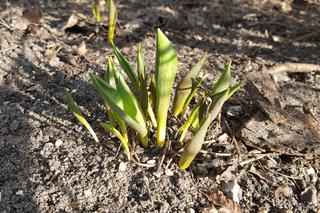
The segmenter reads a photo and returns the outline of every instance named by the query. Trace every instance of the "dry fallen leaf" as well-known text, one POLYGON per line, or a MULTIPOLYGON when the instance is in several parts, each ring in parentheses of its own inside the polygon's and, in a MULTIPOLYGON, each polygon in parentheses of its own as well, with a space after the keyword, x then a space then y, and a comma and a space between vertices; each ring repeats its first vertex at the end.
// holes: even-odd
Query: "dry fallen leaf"
POLYGON ((83 54, 84 56, 87 52, 86 44, 84 41, 78 46, 77 51, 77 53, 82 56, 83 54))
MULTIPOLYGON (((205 194, 208 200, 214 204, 215 206, 212 207, 213 210, 215 210, 217 206, 218 210, 218 212, 225 212, 236 213, 240 212, 240 210, 237 204, 231 199, 225 196, 222 191, 217 190, 219 189, 214 188, 205 194)), ((210 209, 208 208, 205 209, 207 210, 205 211, 210 212, 210 209)))
POLYGON ((66 23, 65 24, 61 29, 63 31, 74 26, 78 24, 79 21, 77 17, 73 14, 68 18, 68 19, 66 23))
POLYGON ((260 178, 271 183, 274 181, 272 176, 269 175, 267 171, 264 171, 256 168, 252 165, 249 170, 249 172, 253 174, 258 176, 260 178))
POLYGON ((19 29, 25 30, 30 33, 33 34, 37 34, 39 33, 41 28, 41 24, 40 21, 42 17, 42 12, 37 9, 27 9, 22 12, 22 16, 19 24, 17 25, 19 29))
POLYGON ((242 190, 240 186, 235 180, 230 180, 232 181, 222 182, 221 186, 221 190, 224 194, 230 198, 231 198, 237 203, 239 203, 242 198, 242 190))
POLYGON ((35 23, 36 24, 40 24, 40 21, 42 17, 42 13, 38 9, 34 9, 35 8, 31 9, 27 9, 22 12, 22 16, 23 20, 29 24, 35 23))
POLYGON ((46 58, 50 59, 56 56, 59 51, 61 48, 61 46, 56 44, 54 44, 52 45, 47 47, 47 48, 44 55, 46 58))

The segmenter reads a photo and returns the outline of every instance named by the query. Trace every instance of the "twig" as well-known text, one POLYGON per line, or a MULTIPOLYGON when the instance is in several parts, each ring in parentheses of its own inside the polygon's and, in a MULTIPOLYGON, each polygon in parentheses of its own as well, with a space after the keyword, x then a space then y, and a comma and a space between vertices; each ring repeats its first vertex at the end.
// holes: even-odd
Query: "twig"
POLYGON ((276 154, 274 153, 266 153, 264 154, 258 154, 253 157, 243 161, 238 164, 242 166, 243 166, 247 164, 261 159, 268 156, 273 156, 276 154))
POLYGON ((161 158, 160 156, 160 161, 158 165, 158 170, 160 170, 165 158, 167 153, 170 148, 171 142, 171 140, 169 140, 166 144, 163 152, 161 158))
POLYGON ((286 72, 294 73, 298 72, 301 73, 305 73, 317 71, 320 71, 320 65, 304 63, 286 63, 278 65, 272 67, 265 71, 267 73, 272 75, 281 73, 286 72))
POLYGON ((313 32, 308 33, 299 37, 291 39, 293 41, 300 41, 315 35, 319 33, 320 33, 320 29, 317 30, 313 32))
POLYGON ((11 29, 9 25, 1 18, 0 19, 0 23, 9 30, 11 29))
POLYGON ((133 162, 138 165, 140 166, 149 168, 154 167, 157 165, 155 164, 147 164, 141 163, 135 160, 133 155, 131 158, 132 162, 133 162))
POLYGON ((252 27, 260 25, 277 25, 287 28, 289 28, 289 26, 285 24, 279 22, 271 21, 260 21, 262 22, 253 23, 249 23, 248 26, 252 27))

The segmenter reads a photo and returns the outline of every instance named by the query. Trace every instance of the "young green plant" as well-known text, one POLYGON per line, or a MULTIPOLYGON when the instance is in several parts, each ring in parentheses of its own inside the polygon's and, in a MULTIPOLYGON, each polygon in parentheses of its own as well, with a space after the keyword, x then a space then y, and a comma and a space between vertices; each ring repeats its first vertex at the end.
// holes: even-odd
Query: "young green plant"
MULTIPOLYGON (((177 54, 170 41, 159 28, 156 33, 156 50, 155 73, 151 77, 150 85, 148 86, 147 72, 142 53, 141 43, 137 47, 137 69, 135 70, 114 43, 110 41, 113 51, 122 69, 127 76, 133 87, 132 91, 110 56, 103 79, 96 75, 91 74, 91 79, 98 92, 103 98, 109 121, 100 123, 105 130, 114 134, 120 141, 130 160, 130 138, 128 138, 128 128, 133 129, 139 136, 142 145, 146 148, 149 144, 150 129, 156 128, 156 145, 160 148, 164 146, 166 139, 167 120, 170 119, 169 114, 169 108, 173 86, 178 67, 177 54), (152 126, 148 125, 150 119, 152 126)), ((230 88, 230 74, 231 62, 228 63, 226 68, 213 88, 206 96, 206 91, 202 91, 201 97, 196 98, 196 94, 200 89, 204 78, 198 78, 198 74, 206 59, 206 53, 193 68, 184 76, 179 84, 176 91, 172 109, 174 116, 185 121, 177 132, 180 141, 184 148, 179 164, 180 169, 185 169, 189 166, 201 149, 208 129, 210 125, 219 113, 223 105, 231 96, 235 92, 239 89, 240 83, 230 88), (194 136, 186 142, 183 141, 190 126, 194 127, 194 136), (192 99, 198 99, 195 104, 190 113, 186 113, 192 99)), ((79 109, 74 102, 69 93, 66 92, 67 99, 70 107, 74 114, 86 127, 95 139, 97 140, 96 136, 88 123, 81 114, 79 109)))
POLYGON ((206 110, 204 112, 204 116, 199 113, 195 116, 202 116, 199 118, 200 126, 192 139, 188 141, 185 147, 182 155, 179 161, 179 167, 183 170, 189 167, 189 166, 201 149, 208 129, 210 125, 218 115, 223 105, 240 87, 241 83, 239 83, 232 87, 229 87, 230 83, 230 78, 231 60, 227 65, 225 70, 220 77, 217 82, 214 86, 211 92, 209 97, 210 103, 206 105, 203 102, 202 104, 206 110))

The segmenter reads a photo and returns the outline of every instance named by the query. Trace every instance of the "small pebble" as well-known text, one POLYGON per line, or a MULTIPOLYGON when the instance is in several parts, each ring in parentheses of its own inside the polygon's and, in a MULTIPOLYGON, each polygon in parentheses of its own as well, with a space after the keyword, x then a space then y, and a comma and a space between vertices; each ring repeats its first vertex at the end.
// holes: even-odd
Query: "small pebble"
POLYGON ((57 147, 60 147, 63 143, 61 139, 57 139, 55 143, 56 148, 57 147))
POLYGON ((14 194, 19 195, 24 195, 24 191, 23 190, 19 190, 14 194))
POLYGON ((152 159, 154 160, 148 160, 146 163, 150 165, 152 165, 156 163, 156 160, 152 159))
POLYGON ((169 176, 169 177, 174 175, 174 172, 168 169, 166 169, 165 172, 166 175, 169 176))
POLYGON ((122 161, 119 165, 118 171, 119 170, 121 172, 125 171, 127 167, 127 164, 123 162, 122 161))
POLYGON ((153 175, 158 178, 160 178, 162 174, 162 172, 160 171, 155 171, 157 172, 153 172, 153 175))
POLYGON ((191 213, 195 213, 195 210, 193 208, 189 208, 189 211, 187 212, 191 213))
POLYGON ((90 189, 84 191, 84 196, 87 197, 91 197, 92 195, 92 193, 90 189))
POLYGON ((222 134, 221 136, 219 136, 218 140, 220 143, 227 142, 227 141, 229 137, 227 133, 222 134))
POLYGON ((315 174, 315 172, 314 168, 310 166, 306 171, 307 174, 311 176, 315 174))

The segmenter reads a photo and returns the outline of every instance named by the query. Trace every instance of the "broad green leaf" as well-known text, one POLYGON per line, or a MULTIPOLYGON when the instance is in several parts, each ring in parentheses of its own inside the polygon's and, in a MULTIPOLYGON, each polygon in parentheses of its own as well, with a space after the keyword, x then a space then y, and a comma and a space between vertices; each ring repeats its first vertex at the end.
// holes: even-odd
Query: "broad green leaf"
POLYGON ((138 90, 139 92, 139 81, 138 77, 136 73, 128 61, 123 55, 120 51, 115 45, 113 42, 111 43, 114 53, 116 56, 122 68, 129 78, 131 82, 134 86, 137 92, 138 90))
POLYGON ((94 0, 94 3, 92 8, 92 12, 94 16, 97 23, 99 23, 101 18, 100 13, 100 7, 99 0, 94 0))
POLYGON ((229 87, 230 83, 230 78, 231 62, 232 64, 231 60, 230 60, 227 65, 224 72, 222 74, 219 78, 217 82, 214 86, 211 92, 211 96, 212 96, 221 92, 225 90, 229 87))
MULTIPOLYGON (((142 113, 139 107, 135 108, 138 103, 134 96, 127 93, 127 85, 124 85, 124 80, 119 77, 117 84, 117 90, 115 90, 108 85, 102 80, 98 77, 94 75, 91 75, 91 78, 96 88, 110 107, 113 113, 126 122, 130 127, 134 129, 139 133, 141 142, 144 147, 148 147, 148 130, 142 113)), ((114 75, 117 76, 117 74, 114 75)))
POLYGON ((111 44, 113 43, 114 35, 117 19, 117 9, 115 4, 113 0, 105 0, 107 8, 109 11, 109 25, 108 40, 109 44, 111 44))
POLYGON ((173 114, 177 117, 181 112, 186 105, 185 103, 191 92, 193 84, 193 79, 194 81, 197 77, 199 72, 207 57, 207 53, 205 53, 195 66, 183 77, 178 86, 176 90, 176 91, 173 104, 173 114))
POLYGON ((189 166, 196 156, 200 151, 202 147, 207 131, 211 123, 211 118, 210 114, 209 114, 196 133, 192 139, 188 141, 184 148, 183 152, 178 164, 181 170, 184 170, 189 167, 189 166))
POLYGON ((139 100, 145 117, 147 116, 149 100, 148 102, 148 93, 147 84, 146 73, 146 69, 143 58, 141 47, 141 43, 140 42, 137 46, 137 65, 139 84, 139 100))
POLYGON ((162 148, 165 142, 166 132, 166 128, 167 116, 169 107, 172 88, 176 74, 177 70, 177 56, 176 52, 171 43, 165 35, 160 29, 157 29, 156 42, 156 56, 155 71, 156 93, 156 106, 157 128, 157 146, 162 148))
POLYGON ((67 101, 68 104, 75 117, 85 126, 92 136, 96 142, 100 142, 99 141, 94 131, 90 125, 81 113, 81 112, 77 105, 71 96, 67 89, 65 89, 65 94, 67 101))
POLYGON ((101 122, 100 124, 106 131, 114 134, 121 142, 124 149, 128 155, 129 159, 130 157, 130 151, 128 143, 128 139, 127 137, 122 135, 111 123, 107 123, 101 122))

